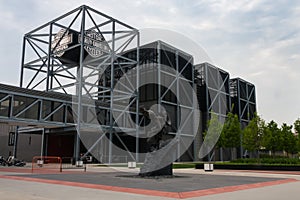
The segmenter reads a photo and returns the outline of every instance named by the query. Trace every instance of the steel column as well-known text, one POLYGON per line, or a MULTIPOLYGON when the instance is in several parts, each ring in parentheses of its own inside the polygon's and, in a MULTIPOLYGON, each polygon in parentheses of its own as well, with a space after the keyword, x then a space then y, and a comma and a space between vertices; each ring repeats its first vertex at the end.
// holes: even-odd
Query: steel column
POLYGON ((112 162, 112 149, 113 131, 113 127, 114 123, 113 118, 113 106, 114 96, 113 92, 114 78, 114 70, 115 52, 115 21, 113 21, 112 26, 112 47, 111 62, 110 67, 111 67, 110 71, 111 75, 110 86, 110 95, 111 93, 110 102, 110 122, 109 139, 110 139, 109 146, 109 164, 113 163, 112 162))
POLYGON ((77 79, 78 83, 78 102, 77 115, 78 119, 77 126, 76 148, 75 157, 76 161, 80 160, 80 138, 81 128, 82 108, 82 89, 84 84, 83 83, 84 79, 83 78, 83 67, 84 67, 83 63, 84 57, 83 59, 84 53, 84 43, 85 23, 85 18, 86 8, 84 7, 80 8, 82 9, 81 29, 80 52, 80 62, 78 71, 78 75, 77 79))
POLYGON ((135 158, 136 162, 139 162, 139 86, 140 82, 139 63, 139 52, 140 40, 140 36, 138 32, 136 33, 137 39, 137 56, 136 73, 136 107, 136 117, 135 121, 136 129, 136 156, 135 158))

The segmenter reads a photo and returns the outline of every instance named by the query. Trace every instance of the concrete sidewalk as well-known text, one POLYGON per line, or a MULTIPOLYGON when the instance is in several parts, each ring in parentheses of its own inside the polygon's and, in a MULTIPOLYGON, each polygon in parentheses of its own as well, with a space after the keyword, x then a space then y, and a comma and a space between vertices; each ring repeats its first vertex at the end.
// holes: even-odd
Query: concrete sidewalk
MULTIPOLYGON (((130 200, 141 199, 176 199, 174 198, 160 197, 130 193, 105 190, 88 188, 77 186, 70 186, 57 184, 43 183, 31 181, 15 180, 3 178, 3 175, 15 175, 18 173, 6 172, 0 172, 2 176, 0 179, 0 200, 9 199, 35 199, 39 200, 54 199, 81 199, 111 199, 109 200, 118 199, 130 200)), ((222 193, 211 195, 206 194, 206 196, 190 198, 187 199, 229 199, 235 200, 246 199, 264 200, 268 199, 277 200, 275 199, 281 200, 285 198, 292 199, 299 199, 299 195, 300 181, 287 183, 257 188, 243 190, 231 192, 225 191, 222 193)), ((300 180, 300 175, 284 174, 264 173, 233 171, 225 171, 217 170, 209 174, 214 178, 221 175, 231 177, 239 177, 243 179, 243 177, 251 177, 289 179, 295 179, 300 180)), ((189 176, 204 174, 207 176, 208 173, 203 172, 203 170, 184 169, 182 170, 175 170, 175 174, 179 174, 183 173, 189 176)), ((88 170, 90 171, 102 173, 112 172, 116 170, 109 168, 94 168, 88 170)), ((125 167, 122 171, 129 171, 125 167)))

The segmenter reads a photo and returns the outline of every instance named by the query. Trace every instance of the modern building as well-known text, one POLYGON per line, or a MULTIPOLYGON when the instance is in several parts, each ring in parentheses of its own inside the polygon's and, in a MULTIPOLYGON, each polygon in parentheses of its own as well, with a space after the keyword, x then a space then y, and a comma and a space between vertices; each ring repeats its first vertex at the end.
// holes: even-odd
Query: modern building
POLYGON ((198 160, 198 154, 202 141, 202 134, 212 113, 216 113, 220 120, 224 121, 227 113, 231 110, 238 115, 243 127, 248 123, 256 109, 255 89, 254 85, 240 79, 230 79, 229 73, 209 63, 194 64, 193 56, 173 46, 162 41, 157 41, 140 46, 138 30, 126 24, 93 9, 87 6, 82 6, 45 24, 24 35, 20 87, 0 84, 0 155, 4 156, 13 155, 29 161, 36 155, 68 157, 78 160, 83 156, 92 155, 99 161, 105 163, 123 162, 132 161, 143 162, 147 151, 148 135, 151 131, 147 130, 147 126, 150 122, 144 112, 146 110, 156 111, 158 114, 167 113, 166 120, 170 127, 169 131, 164 140, 176 140, 174 151, 174 161, 191 161, 198 160))

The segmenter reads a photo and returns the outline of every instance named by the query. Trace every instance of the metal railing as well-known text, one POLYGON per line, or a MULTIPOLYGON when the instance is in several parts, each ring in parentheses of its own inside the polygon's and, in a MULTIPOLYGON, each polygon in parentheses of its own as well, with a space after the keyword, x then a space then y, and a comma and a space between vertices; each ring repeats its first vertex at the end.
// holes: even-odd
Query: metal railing
POLYGON ((40 170, 46 171, 44 170, 48 171, 55 170, 53 171, 59 170, 57 171, 62 172, 62 160, 60 157, 50 156, 34 156, 32 160, 32 173, 35 171, 42 171, 40 170))
POLYGON ((53 171, 57 171, 62 172, 63 170, 74 169, 83 169, 85 173, 86 171, 86 161, 84 160, 76 161, 74 158, 70 157, 65 157, 47 156, 34 156, 32 160, 32 173, 35 172, 39 172, 43 171, 44 172, 53 171))

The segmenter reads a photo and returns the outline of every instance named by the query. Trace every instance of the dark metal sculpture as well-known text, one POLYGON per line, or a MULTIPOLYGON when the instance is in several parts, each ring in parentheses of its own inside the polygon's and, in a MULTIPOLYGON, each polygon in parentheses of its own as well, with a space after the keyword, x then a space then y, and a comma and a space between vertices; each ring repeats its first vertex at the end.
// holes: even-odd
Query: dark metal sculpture
POLYGON ((156 115, 152 110, 147 110, 143 108, 142 112, 145 118, 149 120, 154 120, 155 126, 146 134, 150 136, 147 139, 147 152, 144 164, 141 168, 139 175, 144 177, 145 176, 173 176, 172 164, 174 149, 176 143, 172 136, 168 133, 171 131, 171 122, 167 116, 167 112, 163 112, 156 115))

